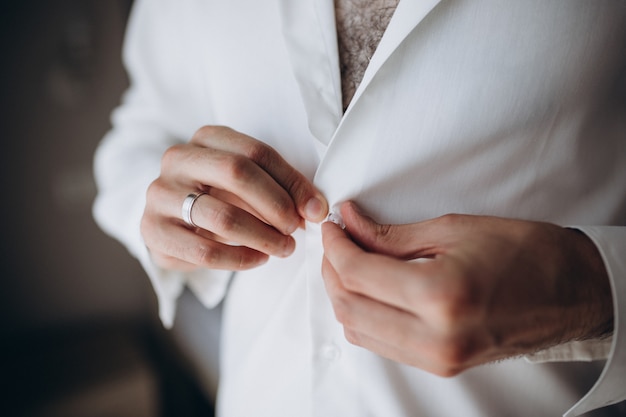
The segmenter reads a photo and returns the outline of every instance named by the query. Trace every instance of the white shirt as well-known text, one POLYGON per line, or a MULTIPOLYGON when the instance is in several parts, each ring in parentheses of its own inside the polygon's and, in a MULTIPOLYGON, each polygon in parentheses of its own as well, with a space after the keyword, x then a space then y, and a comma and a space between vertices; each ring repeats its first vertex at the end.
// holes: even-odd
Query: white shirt
POLYGON ((401 0, 347 112, 343 115, 333 2, 328 0, 149 1, 135 2, 124 54, 132 85, 113 118, 113 128, 97 150, 95 169, 100 192, 93 211, 101 227, 124 243, 141 262, 154 284, 163 323, 171 326, 177 297, 187 284, 207 307, 215 306, 226 294, 218 414, 228 416, 545 416, 562 414, 589 392, 567 416, 626 399, 626 63, 626 9, 624 1, 466 1, 401 0), (568 343, 535 355, 474 368, 457 377, 445 379, 382 358, 346 342, 324 290, 320 270, 322 251, 318 224, 296 233, 297 249, 292 256, 231 277, 231 272, 201 270, 188 275, 160 270, 152 264, 139 232, 146 188, 159 173, 161 154, 172 144, 188 140, 199 127, 209 124, 225 125, 267 142, 316 184, 333 206, 351 198, 380 223, 414 222, 453 212, 496 215, 574 225, 588 234, 600 250, 612 282, 615 308, 615 333, 609 340, 568 343))

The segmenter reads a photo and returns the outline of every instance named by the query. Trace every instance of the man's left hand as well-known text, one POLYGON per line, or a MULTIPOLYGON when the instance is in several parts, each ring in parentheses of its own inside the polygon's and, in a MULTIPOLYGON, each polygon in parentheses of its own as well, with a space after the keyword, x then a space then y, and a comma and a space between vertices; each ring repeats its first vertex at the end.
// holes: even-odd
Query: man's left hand
POLYGON ((610 283, 599 253, 588 237, 579 231, 545 223, 483 216, 449 215, 427 221, 403 225, 382 225, 363 215, 352 202, 341 205, 341 213, 346 226, 345 230, 330 222, 322 224, 323 243, 325 251, 322 270, 326 287, 338 320, 343 326, 347 340, 390 359, 417 367, 438 375, 451 376, 482 363, 530 353, 568 341, 602 337, 612 331, 613 313, 610 283))

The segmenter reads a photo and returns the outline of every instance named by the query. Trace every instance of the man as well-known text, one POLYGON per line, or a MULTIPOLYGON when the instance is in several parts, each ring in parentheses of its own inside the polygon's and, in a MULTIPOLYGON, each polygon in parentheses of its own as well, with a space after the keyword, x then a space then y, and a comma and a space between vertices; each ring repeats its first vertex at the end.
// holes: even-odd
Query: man
POLYGON ((177 296, 186 284, 208 308, 225 298, 218 414, 225 416, 405 416, 559 415, 565 412, 597 381, 595 388, 567 414, 583 413, 626 398, 623 304, 626 297, 626 244, 625 83, 626 9, 622 2, 460 1, 295 2, 277 1, 138 3, 131 19, 125 53, 132 86, 114 117, 114 127, 98 150, 95 168, 101 190, 94 211, 103 228, 126 244, 141 261, 153 282, 164 324, 171 325, 177 296), (321 223, 329 212, 337 224, 321 223))

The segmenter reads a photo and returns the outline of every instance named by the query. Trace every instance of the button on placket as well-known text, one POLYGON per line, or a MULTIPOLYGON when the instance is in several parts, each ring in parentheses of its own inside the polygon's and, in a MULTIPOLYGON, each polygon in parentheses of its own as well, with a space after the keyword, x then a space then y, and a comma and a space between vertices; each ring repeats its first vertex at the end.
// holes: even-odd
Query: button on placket
POLYGON ((306 229, 307 275, 308 302, 311 338, 311 402, 312 406, 311 417, 323 417, 332 416, 359 417, 362 413, 358 414, 354 410, 361 411, 355 406, 357 395, 353 375, 351 355, 347 355, 349 347, 343 340, 343 328, 336 320, 331 303, 326 292, 321 271, 323 252, 321 230, 320 224, 312 223, 307 223, 306 229))
POLYGON ((330 343, 325 343, 320 346, 318 350, 318 357, 323 361, 330 363, 334 362, 339 359, 340 359, 341 355, 341 350, 335 343, 329 342, 330 343))

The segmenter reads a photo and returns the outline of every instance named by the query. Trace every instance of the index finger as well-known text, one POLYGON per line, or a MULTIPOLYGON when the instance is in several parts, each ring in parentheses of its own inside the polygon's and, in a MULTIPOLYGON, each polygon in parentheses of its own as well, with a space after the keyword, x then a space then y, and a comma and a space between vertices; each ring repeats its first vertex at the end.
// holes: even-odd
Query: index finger
POLYGON ((277 151, 267 144, 254 138, 226 127, 216 126, 207 126, 200 129, 192 138, 192 142, 226 152, 230 152, 242 155, 254 162, 272 177, 292 198, 298 213, 302 218, 318 223, 326 217, 328 210, 328 203, 320 191, 301 173, 290 165, 277 151))
POLYGON ((422 270, 428 264, 422 264, 400 260, 383 255, 366 252, 353 242, 340 227, 327 221, 322 226, 322 241, 325 257, 338 275, 345 289, 398 308, 408 311, 415 312, 416 308, 425 298, 429 280, 422 270))

